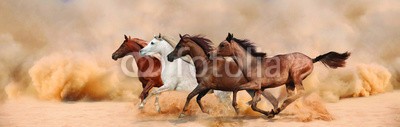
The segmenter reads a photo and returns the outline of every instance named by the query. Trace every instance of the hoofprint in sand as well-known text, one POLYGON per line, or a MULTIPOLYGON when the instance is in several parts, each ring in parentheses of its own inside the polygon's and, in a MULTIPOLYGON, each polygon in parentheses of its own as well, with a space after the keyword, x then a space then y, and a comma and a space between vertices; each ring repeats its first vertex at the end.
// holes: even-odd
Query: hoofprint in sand
MULTIPOLYGON (((141 111, 136 108, 138 101, 136 103, 128 102, 77 102, 69 103, 42 101, 31 98, 21 98, 14 100, 7 100, 0 105, 0 126, 4 127, 19 126, 112 126, 154 126, 163 125, 164 127, 175 126, 341 126, 400 126, 400 101, 397 100, 400 96, 400 90, 366 97, 343 99, 336 103, 321 103, 316 95, 311 95, 302 99, 299 99, 297 103, 292 104, 285 112, 272 119, 265 118, 258 114, 248 111, 252 110, 245 105, 246 95, 241 93, 243 101, 240 104, 242 115, 235 117, 233 109, 217 103, 217 99, 212 94, 206 95, 204 99, 205 107, 213 111, 210 115, 201 113, 193 100, 190 109, 191 117, 180 119, 177 118, 178 114, 184 103, 184 98, 179 97, 186 95, 188 93, 180 92, 168 92, 160 96, 175 96, 175 98, 161 99, 160 102, 161 105, 168 101, 175 100, 170 105, 166 105, 161 114, 155 113, 150 105, 141 111)), ((260 106, 268 106, 267 104, 260 104, 260 106)))

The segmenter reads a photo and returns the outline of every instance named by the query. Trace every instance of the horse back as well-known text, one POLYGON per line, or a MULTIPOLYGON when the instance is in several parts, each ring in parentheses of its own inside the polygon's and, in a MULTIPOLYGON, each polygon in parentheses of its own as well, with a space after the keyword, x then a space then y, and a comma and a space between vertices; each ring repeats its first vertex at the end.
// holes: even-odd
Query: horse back
POLYGON ((294 78, 305 78, 313 68, 313 66, 312 59, 305 55, 297 52, 293 53, 276 55, 275 57, 267 58, 263 61, 264 65, 264 75, 266 78, 265 82, 269 82, 270 85, 271 83, 271 87, 278 86, 293 81, 294 78))

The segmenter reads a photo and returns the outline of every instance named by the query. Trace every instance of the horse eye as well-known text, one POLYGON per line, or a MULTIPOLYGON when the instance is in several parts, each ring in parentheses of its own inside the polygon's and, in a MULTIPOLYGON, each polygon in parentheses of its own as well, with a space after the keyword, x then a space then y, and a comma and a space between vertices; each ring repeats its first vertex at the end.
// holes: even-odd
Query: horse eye
POLYGON ((151 45, 154 45, 154 42, 151 42, 151 45))
POLYGON ((220 45, 220 48, 224 48, 224 45, 220 45))

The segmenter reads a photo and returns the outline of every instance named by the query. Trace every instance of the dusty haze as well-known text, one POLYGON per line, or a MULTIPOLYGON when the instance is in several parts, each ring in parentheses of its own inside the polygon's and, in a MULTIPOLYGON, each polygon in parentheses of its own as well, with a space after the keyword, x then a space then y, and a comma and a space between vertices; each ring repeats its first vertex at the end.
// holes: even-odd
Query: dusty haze
MULTIPOLYGON (((400 1, 394 0, 373 0, 355 1, 351 0, 335 1, 318 1, 308 0, 299 2, 294 0, 282 1, 275 0, 235 1, 212 1, 176 0, 170 1, 154 0, 132 1, 98 1, 94 2, 73 0, 45 1, 35 0, 26 1, 17 0, 6 0, 0 2, 0 71, 0 94, 1 100, 15 99, 25 95, 43 100, 104 100, 137 101, 137 96, 141 89, 137 79, 126 76, 121 72, 120 61, 112 61, 111 54, 122 44, 124 34, 148 40, 152 39, 153 35, 160 33, 178 38, 178 34, 203 34, 218 44, 231 32, 238 38, 247 38, 254 42, 270 56, 278 54, 294 52, 301 52, 312 57, 331 51, 345 52, 349 50, 352 54, 347 63, 347 67, 335 70, 326 68, 320 63, 315 64, 315 70, 304 82, 307 91, 315 93, 325 101, 335 102, 344 97, 367 96, 385 92, 400 86, 400 57, 398 49, 400 45, 400 1)), ((320 112, 325 112, 323 108, 320 112)))

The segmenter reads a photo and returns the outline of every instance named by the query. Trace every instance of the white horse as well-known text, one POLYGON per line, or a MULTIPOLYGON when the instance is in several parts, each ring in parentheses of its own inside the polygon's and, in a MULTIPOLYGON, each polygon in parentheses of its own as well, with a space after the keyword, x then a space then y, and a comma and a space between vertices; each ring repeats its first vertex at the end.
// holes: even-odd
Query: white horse
MULTIPOLYGON (((164 84, 160 87, 152 92, 140 105, 139 108, 143 108, 145 104, 147 99, 151 97, 152 95, 156 95, 155 104, 156 110, 160 113, 160 108, 158 100, 158 94, 162 93, 162 92, 175 90, 182 91, 186 91, 190 92, 194 90, 194 88, 198 85, 195 72, 195 67, 192 60, 190 56, 186 56, 178 59, 170 63, 167 59, 167 55, 172 52, 177 44, 173 39, 166 36, 162 36, 160 34, 154 37, 147 46, 140 50, 140 55, 151 55, 160 54, 161 56, 162 69, 161 73, 161 77, 164 84)), ((214 94, 219 98, 221 102, 230 102, 230 92, 214 91, 214 94)))

